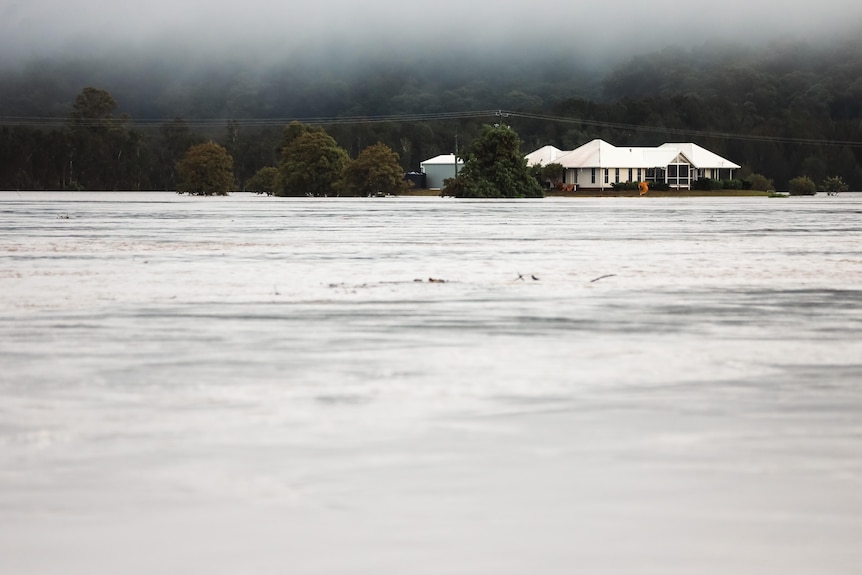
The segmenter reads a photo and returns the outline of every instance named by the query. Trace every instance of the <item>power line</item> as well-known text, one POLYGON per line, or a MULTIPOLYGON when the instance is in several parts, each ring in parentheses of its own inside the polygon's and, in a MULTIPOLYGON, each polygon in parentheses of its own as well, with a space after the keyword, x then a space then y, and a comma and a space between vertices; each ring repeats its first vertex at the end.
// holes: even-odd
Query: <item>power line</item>
POLYGON ((204 128, 225 127, 228 123, 242 127, 262 127, 285 126, 294 121, 309 125, 337 125, 443 121, 465 119, 474 119, 494 116, 498 110, 479 111, 401 114, 397 115, 381 115, 290 118, 284 117, 271 118, 211 119, 160 118, 142 119, 120 118, 77 118, 73 120, 55 117, 17 116, 0 116, 0 125, 7 126, 42 127, 49 128, 74 127, 107 127, 160 128, 181 125, 191 128, 204 128))
POLYGON ((698 130, 609 122, 576 118, 560 117, 526 113, 508 112, 512 116, 551 122, 575 124, 624 130, 649 132, 728 139, 782 143, 833 146, 862 147, 862 141, 800 138, 787 137, 698 130))
POLYGON ((283 127, 294 121, 309 125, 348 125, 445 121, 487 118, 520 118, 548 122, 572 124, 629 131, 647 132, 699 137, 761 142, 824 146, 862 147, 862 141, 802 138, 664 127, 603 121, 583 118, 555 116, 522 112, 514 112, 498 109, 474 111, 377 115, 292 118, 287 117, 226 119, 222 118, 202 119, 162 118, 143 119, 117 118, 76 119, 72 121, 66 118, 33 116, 0 116, 0 126, 48 128, 89 128, 94 127, 113 128, 119 126, 144 129, 156 129, 180 125, 193 129, 209 129, 225 127, 229 123, 241 128, 283 127))

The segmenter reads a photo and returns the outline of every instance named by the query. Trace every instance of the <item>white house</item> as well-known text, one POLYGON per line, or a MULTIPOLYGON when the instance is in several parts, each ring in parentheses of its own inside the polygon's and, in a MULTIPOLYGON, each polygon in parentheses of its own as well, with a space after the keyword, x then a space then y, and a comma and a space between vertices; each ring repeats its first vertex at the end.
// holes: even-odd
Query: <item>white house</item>
POLYGON ((563 151, 553 146, 547 145, 531 153, 526 155, 527 163, 528 166, 537 165, 543 166, 552 163, 557 163, 558 158, 569 153, 568 151, 563 151))
POLYGON ((446 155, 440 155, 424 161, 420 163, 420 169, 426 176, 426 186, 430 189, 440 189, 444 187, 444 179, 453 178, 460 172, 463 167, 463 160, 458 158, 456 166, 455 154, 448 154, 446 155))
POLYGON ((582 189, 599 189, 610 188, 613 183, 628 182, 663 182, 675 189, 690 189, 692 182, 700 178, 731 179, 734 171, 740 166, 693 143, 666 143, 658 147, 616 147, 598 138, 574 150, 565 152, 548 145, 526 156, 528 165, 555 163, 561 164, 565 170, 564 183, 582 189))

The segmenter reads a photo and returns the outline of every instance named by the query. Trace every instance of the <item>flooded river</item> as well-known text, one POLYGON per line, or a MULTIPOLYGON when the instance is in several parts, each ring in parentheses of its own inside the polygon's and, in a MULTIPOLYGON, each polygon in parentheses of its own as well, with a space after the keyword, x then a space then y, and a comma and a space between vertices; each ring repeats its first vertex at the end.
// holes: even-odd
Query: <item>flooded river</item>
POLYGON ((465 201, 439 198, 283 199, 241 194, 223 198, 191 198, 169 193, 0 193, 0 572, 12 574, 438 574, 813 575, 858 573, 862 557, 862 196, 790 198, 560 198, 529 201, 465 201))

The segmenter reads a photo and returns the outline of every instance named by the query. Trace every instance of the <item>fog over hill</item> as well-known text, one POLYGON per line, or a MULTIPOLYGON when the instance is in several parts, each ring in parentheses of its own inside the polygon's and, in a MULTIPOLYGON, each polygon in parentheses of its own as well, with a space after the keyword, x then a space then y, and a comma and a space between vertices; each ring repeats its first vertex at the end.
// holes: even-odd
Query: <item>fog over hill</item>
MULTIPOLYGON (((7 0, 0 8, 0 116, 66 116, 74 96, 87 85, 110 90, 124 111, 136 118, 233 118, 459 111, 486 108, 545 109, 564 98, 617 98, 625 94, 626 79, 608 92, 603 85, 611 72, 642 55, 650 65, 661 50, 694 51, 703 58, 725 56, 728 45, 749 49, 775 42, 823 44, 862 28, 862 5, 848 6, 845 0, 827 0, 790 9, 782 2, 745 3, 739 0, 696 2, 611 0, 588 5, 551 0, 540 5, 504 0, 494 4, 448 0, 407 3, 385 0, 364 3, 324 0, 297 7, 266 0, 227 0, 216 5, 202 0, 158 0, 128 4, 105 0, 7 0), (376 107, 383 93, 400 98, 376 107), (422 99, 433 93, 434 102, 422 99)), ((646 95, 640 85, 632 96, 646 95)), ((666 53, 657 66, 666 66, 666 53)))
POLYGON ((773 0, 754 3, 742 0, 706 1, 681 3, 674 0, 610 0, 600 3, 578 3, 556 0, 530 4, 521 0, 500 0, 494 3, 445 0, 410 2, 379 0, 365 3, 325 0, 298 5, 267 0, 228 0, 215 4, 206 0, 155 0, 127 4, 112 0, 5 0, 0 6, 0 60, 7 64, 54 56, 91 56, 117 53, 126 58, 153 54, 165 59, 196 57, 208 62, 223 59, 263 62, 298 56, 330 64, 339 59, 368 61, 396 53, 448 51, 454 47, 486 54, 528 52, 537 58, 564 48, 582 60, 599 60, 653 51, 671 44, 699 44, 706 40, 736 41, 748 44, 784 38, 815 40, 830 38, 862 23, 862 5, 844 0, 824 0, 809 4, 794 5, 773 0))

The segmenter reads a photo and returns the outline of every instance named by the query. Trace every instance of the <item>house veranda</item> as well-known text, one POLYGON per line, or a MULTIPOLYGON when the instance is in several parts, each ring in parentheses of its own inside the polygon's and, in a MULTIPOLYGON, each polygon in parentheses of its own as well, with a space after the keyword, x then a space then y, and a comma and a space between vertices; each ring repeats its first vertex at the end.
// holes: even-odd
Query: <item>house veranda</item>
POLYGON ((614 184, 629 182, 659 182, 667 184, 671 189, 691 189, 693 182, 703 178, 718 180, 732 179, 734 171, 741 167, 737 164, 693 143, 665 143, 658 147, 616 147, 598 138, 572 151, 564 151, 551 146, 546 146, 526 156, 528 165, 547 165, 553 162, 562 165, 564 170, 563 183, 576 189, 597 190, 612 188, 614 184))

